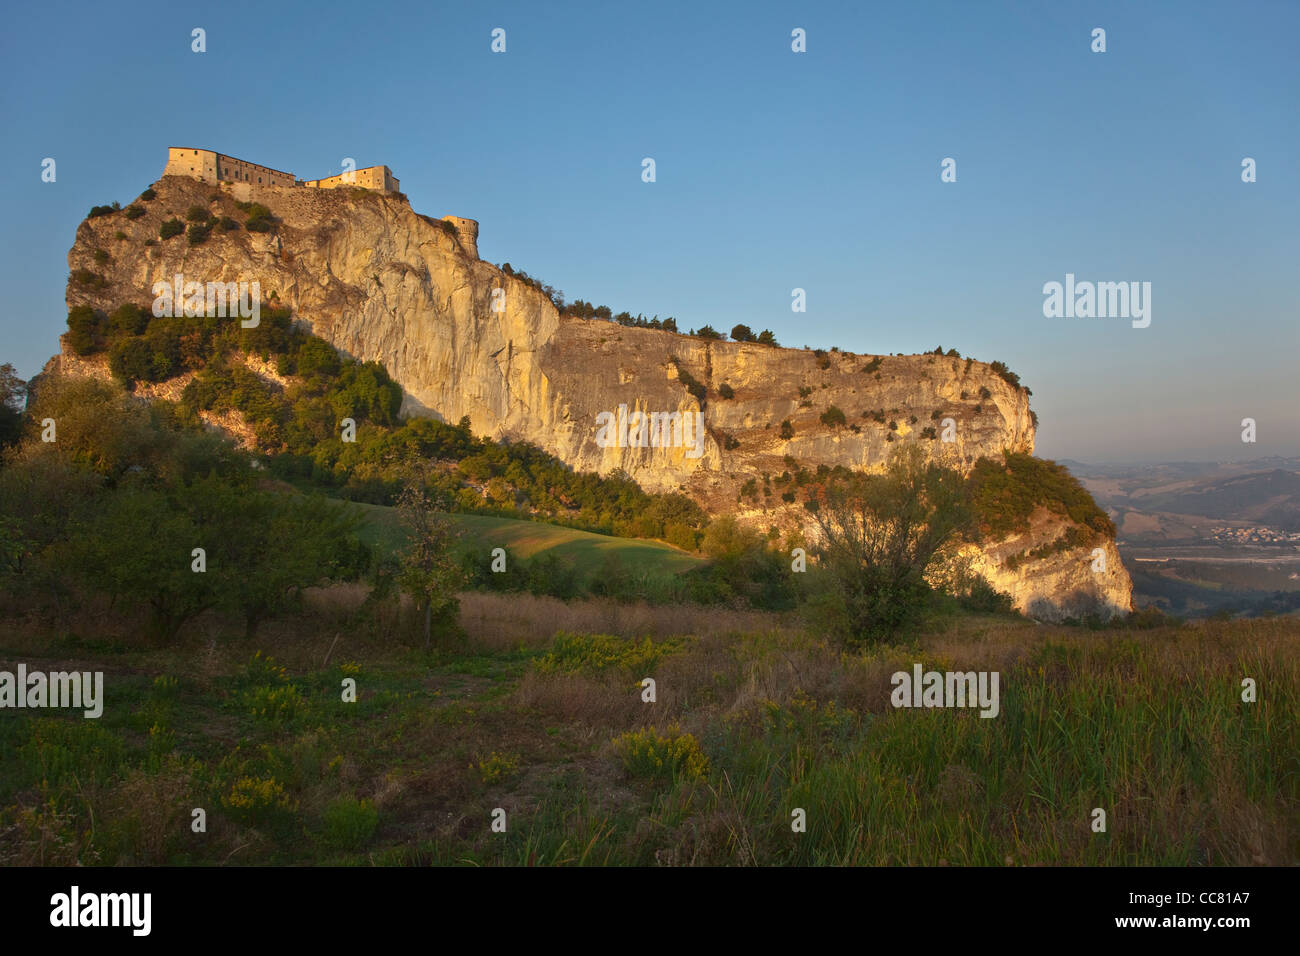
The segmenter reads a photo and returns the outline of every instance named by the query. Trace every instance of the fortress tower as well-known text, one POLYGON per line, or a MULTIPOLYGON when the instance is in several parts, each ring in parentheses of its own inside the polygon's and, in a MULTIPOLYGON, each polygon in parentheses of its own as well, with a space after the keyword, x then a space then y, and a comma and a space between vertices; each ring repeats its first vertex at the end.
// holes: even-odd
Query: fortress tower
POLYGON ((461 243, 475 259, 479 258, 477 247, 477 241, 479 229, 479 223, 475 220, 454 216, 444 216, 443 220, 452 223, 456 229, 461 243))

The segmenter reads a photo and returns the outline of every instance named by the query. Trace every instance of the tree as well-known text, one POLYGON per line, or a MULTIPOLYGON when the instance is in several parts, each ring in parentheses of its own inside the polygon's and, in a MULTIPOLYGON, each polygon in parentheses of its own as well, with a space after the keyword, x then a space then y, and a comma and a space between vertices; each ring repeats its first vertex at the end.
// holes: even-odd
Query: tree
POLYGON ((779 345, 775 338, 774 334, 771 330, 765 329, 757 336, 757 343, 775 347, 779 345))
POLYGON ((4 363, 0 368, 0 451, 17 441, 21 433, 22 415, 26 402, 26 382, 18 376, 12 364, 4 363))
POLYGON ((149 633, 155 640, 171 641, 187 621, 220 603, 220 579, 230 572, 219 560, 202 573, 193 570, 193 550, 214 540, 185 510, 174 505, 163 491, 149 487, 144 481, 133 481, 119 487, 107 497, 99 514, 69 545, 69 565, 80 573, 90 585, 115 597, 146 605, 150 610, 149 633))
POLYGON ((883 475, 832 475, 811 497, 807 505, 820 536, 816 549, 832 585, 832 616, 850 644, 880 640, 914 624, 930 593, 924 576, 945 544, 970 528, 971 520, 965 484, 959 473, 927 462, 919 448, 907 445, 894 452, 883 475))
POLYGON ((306 588, 320 585, 335 577, 350 577, 356 572, 362 555, 353 535, 360 522, 359 514, 345 510, 347 506, 319 497, 256 490, 211 477, 197 481, 181 503, 204 531, 210 573, 217 573, 219 603, 244 618, 246 636, 253 637, 262 621, 290 607, 306 588))
POLYGON ((709 325, 705 325, 695 333, 698 337, 709 340, 723 340, 726 336, 714 329, 709 325))
POLYGON ((752 331, 747 325, 741 324, 737 324, 731 331, 731 338, 737 342, 753 342, 757 341, 756 337, 752 331))
POLYGON ((459 536, 448 519, 434 510, 432 502, 426 490, 426 476, 418 471, 416 476, 409 478, 398 499, 399 515, 407 533, 408 544, 402 553, 398 583, 424 610, 424 638, 426 651, 430 647, 432 626, 435 620, 444 625, 454 620, 459 609, 457 590, 464 585, 464 574, 451 549, 459 536))

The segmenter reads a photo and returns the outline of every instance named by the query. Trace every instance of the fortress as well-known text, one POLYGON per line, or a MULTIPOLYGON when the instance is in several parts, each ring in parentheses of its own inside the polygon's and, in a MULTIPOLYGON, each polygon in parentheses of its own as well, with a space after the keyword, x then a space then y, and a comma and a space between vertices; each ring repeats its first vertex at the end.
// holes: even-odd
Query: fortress
MULTIPOLYGON (((346 187, 359 187, 387 194, 400 194, 400 182, 386 165, 368 167, 321 179, 305 181, 296 179, 295 174, 242 160, 211 150, 187 147, 168 147, 168 160, 162 175, 186 176, 203 182, 228 183, 243 187, 239 192, 249 193, 252 186, 297 187, 327 189, 346 187)), ((477 241, 479 224, 475 220, 452 216, 443 218, 454 225, 462 244, 474 257, 478 258, 477 241)))

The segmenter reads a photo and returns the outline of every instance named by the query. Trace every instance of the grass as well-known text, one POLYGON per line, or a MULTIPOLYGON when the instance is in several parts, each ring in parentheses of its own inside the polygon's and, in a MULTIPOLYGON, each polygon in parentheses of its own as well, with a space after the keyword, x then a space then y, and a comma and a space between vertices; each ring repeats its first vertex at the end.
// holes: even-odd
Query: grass
MULTIPOLYGON (((703 559, 662 542, 602 535, 545 523, 483 515, 454 513, 447 516, 462 533, 466 542, 486 553, 495 547, 505 547, 517 558, 530 559, 543 554, 551 554, 574 565, 581 581, 586 581, 598 574, 608 558, 617 557, 625 568, 635 574, 673 575, 702 565, 703 559)), ((359 503, 367 519, 360 536, 367 545, 379 547, 391 555, 405 546, 405 537, 395 508, 359 503)))
POLYGON ((464 596, 461 633, 426 655, 415 610, 393 605, 369 620, 351 616, 362 595, 346 588, 310 594, 302 617, 276 622, 250 641, 236 625, 205 617, 174 647, 140 645, 128 620, 107 635, 94 608, 60 632, 27 617, 0 617, 0 668, 104 670, 107 705, 99 721, 59 712, 0 712, 0 861, 8 864, 671 865, 1293 865, 1300 861, 1300 622, 1293 618, 1220 621, 1142 631, 1059 628, 1003 616, 962 615, 934 620, 915 645, 846 654, 786 615, 483 594, 464 596), (917 663, 938 670, 998 670, 1001 715, 985 720, 972 710, 893 709, 890 676, 917 663), (1258 701, 1241 702, 1242 678, 1257 681, 1258 701), (643 677, 656 679, 657 701, 642 702, 643 677), (345 677, 357 681, 357 703, 340 699, 345 677), (505 810, 507 832, 491 832, 491 813, 505 810), (1090 829, 1094 808, 1106 810, 1106 832, 1090 829), (193 809, 205 810, 206 832, 192 831, 193 809), (801 808, 807 831, 790 828, 801 808))

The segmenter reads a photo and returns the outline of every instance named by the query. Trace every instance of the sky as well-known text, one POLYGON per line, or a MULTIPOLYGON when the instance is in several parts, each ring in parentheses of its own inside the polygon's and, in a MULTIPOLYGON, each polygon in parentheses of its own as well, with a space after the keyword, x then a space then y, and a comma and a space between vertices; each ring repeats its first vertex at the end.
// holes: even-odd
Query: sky
POLYGON ((522 268, 575 298, 694 326, 771 328, 781 344, 876 354, 955 348, 979 360, 1004 360, 1033 391, 1040 456, 1093 462, 1219 460, 1300 454, 1300 2, 736 3, 392 3, 47 3, 10 6, 0 39, 1 113, 9 160, 0 188, 0 280, 10 292, 0 320, 0 358, 29 378, 55 353, 66 319, 67 250, 91 205, 129 201, 161 174, 168 145, 209 148, 311 179, 340 173, 344 160, 391 167, 417 212, 478 219, 481 258, 522 268), (1046 317, 1044 284, 1075 281, 1150 283, 1150 325, 1136 329, 1127 317, 1046 317), (1242 443, 1242 419, 1256 420, 1256 443, 1242 443), (806 313, 791 311, 795 288, 805 290, 806 313), (1256 182, 1242 182, 1244 158, 1255 160, 1256 182), (1105 29, 1106 52, 1093 52, 1093 29, 1105 29), (206 52, 192 51, 194 28, 205 30, 206 52), (505 52, 492 52, 493 29, 505 30, 505 52), (794 29, 806 31, 806 52, 792 51, 794 29), (42 182, 44 159, 55 159, 55 182, 42 182), (655 160, 655 182, 643 182, 643 159, 655 160), (955 160, 955 182, 941 181, 946 158, 955 160))

